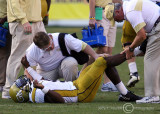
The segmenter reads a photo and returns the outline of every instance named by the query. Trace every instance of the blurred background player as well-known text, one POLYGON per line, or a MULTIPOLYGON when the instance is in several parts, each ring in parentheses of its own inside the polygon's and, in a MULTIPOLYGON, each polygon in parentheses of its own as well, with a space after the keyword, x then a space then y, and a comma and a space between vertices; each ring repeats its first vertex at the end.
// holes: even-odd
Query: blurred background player
MULTIPOLYGON (((129 47, 132 43, 136 35, 136 33, 129 22, 125 20, 123 26, 122 36, 121 41, 124 49, 129 47)), ((135 57, 134 57, 131 59, 127 60, 128 64, 128 67, 130 72, 129 76, 130 74, 130 78, 127 84, 127 87, 134 87, 136 83, 140 80, 140 76, 138 74, 137 66, 135 61, 135 57)))
POLYGON ((51 0, 41 0, 41 4, 42 10, 41 14, 42 16, 44 25, 48 25, 49 13, 48 15, 49 11, 51 2, 51 0))
MULTIPOLYGON (((112 25, 108 19, 106 17, 104 13, 105 6, 109 3, 116 2, 123 2, 120 0, 112 0, 114 1, 110 0, 89 0, 90 13, 89 20, 89 25, 90 27, 94 27, 96 22, 98 26, 102 26, 104 28, 104 32, 103 33, 105 37, 106 35, 106 40, 107 44, 104 46, 97 47, 96 51, 98 54, 105 53, 112 55, 112 49, 115 45, 116 37, 116 32, 117 28, 116 25, 112 25)), ((102 85, 101 91, 106 92, 106 91, 110 91, 117 92, 117 90, 113 83, 112 83, 106 75, 104 72, 104 83, 102 85)), ((93 62, 92 58, 90 58, 89 64, 93 62)), ((84 68, 86 67, 85 65, 84 68)))

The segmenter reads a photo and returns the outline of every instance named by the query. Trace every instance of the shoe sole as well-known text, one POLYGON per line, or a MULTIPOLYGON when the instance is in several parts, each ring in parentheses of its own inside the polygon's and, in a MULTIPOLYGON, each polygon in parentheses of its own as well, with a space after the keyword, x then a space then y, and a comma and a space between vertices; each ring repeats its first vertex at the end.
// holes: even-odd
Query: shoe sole
POLYGON ((129 84, 127 84, 127 87, 132 88, 130 87, 135 87, 135 85, 138 81, 139 83, 139 80, 136 80, 134 81, 129 84))
POLYGON ((135 99, 134 101, 130 100, 123 100, 125 99, 122 100, 118 99, 119 102, 135 102, 135 99))
POLYGON ((11 99, 11 97, 9 96, 2 96, 2 99, 11 99))
POLYGON ((159 104, 160 102, 160 101, 155 101, 151 102, 136 102, 136 104, 150 104, 148 103, 159 104))

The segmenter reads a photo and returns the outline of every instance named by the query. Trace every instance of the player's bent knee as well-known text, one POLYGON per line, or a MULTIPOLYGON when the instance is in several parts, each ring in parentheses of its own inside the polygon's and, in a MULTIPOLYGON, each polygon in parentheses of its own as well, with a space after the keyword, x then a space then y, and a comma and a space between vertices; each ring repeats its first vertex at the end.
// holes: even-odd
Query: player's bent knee
POLYGON ((106 61, 103 57, 99 57, 99 59, 98 57, 94 63, 94 65, 98 66, 105 65, 106 65, 106 61))

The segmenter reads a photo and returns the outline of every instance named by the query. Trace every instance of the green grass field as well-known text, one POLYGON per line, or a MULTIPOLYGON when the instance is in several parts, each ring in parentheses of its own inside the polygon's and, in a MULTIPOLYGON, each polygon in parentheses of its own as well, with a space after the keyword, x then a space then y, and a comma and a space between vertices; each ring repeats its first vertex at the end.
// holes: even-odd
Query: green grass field
MULTIPOLYGON (((139 114, 143 113, 148 114, 159 114, 160 112, 159 104, 139 104, 131 103, 127 104, 124 102, 118 102, 118 97, 119 93, 107 92, 101 92, 100 89, 99 89, 93 102, 89 103, 79 103, 59 104, 51 104, 47 103, 43 104, 23 103, 15 103, 11 100, 0 99, 0 114, 7 113, 12 113, 10 114, 18 113, 27 114, 31 113, 35 114, 52 113, 74 113, 85 113, 83 114, 90 113, 101 113, 99 114, 106 113, 111 114, 134 113, 139 114)), ((140 82, 136 85, 137 86, 128 90, 130 90, 139 95, 143 96, 144 94, 144 86, 143 65, 143 57, 136 58, 139 74, 141 78, 140 82)), ((72 33, 76 32, 80 39, 81 37, 82 39, 81 32, 81 28, 53 27, 48 27, 46 28, 49 33, 55 32, 59 32, 72 33)), ((129 78, 129 72, 127 62, 124 62, 124 63, 117 67, 119 73, 122 81, 123 81, 126 86, 126 84, 129 78)), ((121 52, 122 50, 121 42, 120 42, 122 30, 119 27, 117 31, 117 36, 116 45, 113 51, 113 55, 114 54, 121 52)), ((23 74, 23 70, 21 70, 20 74, 23 74)), ((80 69, 83 66, 79 66, 80 69)))

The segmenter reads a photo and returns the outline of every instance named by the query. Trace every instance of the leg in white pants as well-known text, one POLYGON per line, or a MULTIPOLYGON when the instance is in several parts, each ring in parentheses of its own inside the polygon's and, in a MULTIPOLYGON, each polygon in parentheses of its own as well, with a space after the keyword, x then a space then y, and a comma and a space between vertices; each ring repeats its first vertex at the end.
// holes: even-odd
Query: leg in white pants
POLYGON ((160 31, 160 24, 159 22, 158 26, 156 26, 155 30, 158 30, 156 31, 155 32, 153 28, 152 32, 153 34, 149 37, 147 45, 146 52, 144 59, 144 76, 145 92, 145 96, 160 96, 160 32, 156 32, 159 31, 160 31))
POLYGON ((160 38, 156 40, 157 41, 151 44, 152 45, 147 46, 147 49, 144 60, 144 76, 145 92, 145 96, 160 96, 160 38))
POLYGON ((77 79, 78 69, 78 63, 76 59, 72 57, 68 57, 66 58, 62 61, 61 66, 59 69, 59 75, 63 77, 65 81, 73 81, 77 79))
POLYGON ((77 79, 76 77, 78 73, 78 64, 76 60, 72 57, 68 57, 66 58, 65 58, 57 68, 50 71, 45 71, 39 68, 37 68, 37 73, 38 73, 43 76, 44 79, 49 80, 55 81, 60 78, 64 78, 65 81, 73 81, 77 79))
POLYGON ((59 77, 58 70, 58 68, 54 69, 50 71, 43 71, 42 69, 38 68, 36 70, 39 75, 40 73, 41 77, 42 75, 45 80, 50 80, 54 82, 58 79, 63 77, 59 77))

